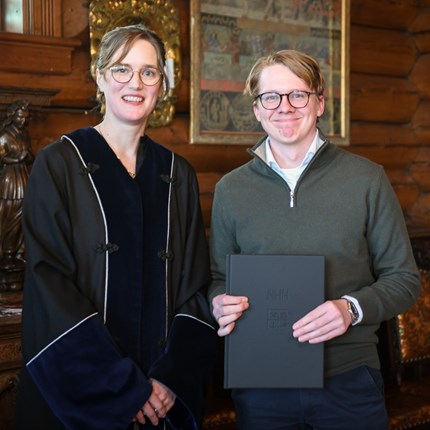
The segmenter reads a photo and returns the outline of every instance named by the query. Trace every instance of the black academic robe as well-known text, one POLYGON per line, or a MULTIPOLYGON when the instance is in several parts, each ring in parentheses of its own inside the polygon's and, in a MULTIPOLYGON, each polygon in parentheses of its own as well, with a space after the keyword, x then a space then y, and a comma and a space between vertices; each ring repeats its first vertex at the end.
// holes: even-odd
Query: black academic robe
POLYGON ((199 202, 198 186, 194 171, 188 162, 145 136, 140 143, 145 152, 136 177, 132 179, 103 138, 92 127, 75 131, 38 152, 28 183, 24 202, 23 223, 27 259, 24 290, 22 345, 24 364, 21 374, 15 428, 38 430, 70 429, 85 430, 124 430, 151 394, 150 378, 160 381, 178 395, 171 419, 186 429, 200 429, 205 392, 216 354, 216 331, 206 298, 206 287, 210 279, 207 247, 199 202))

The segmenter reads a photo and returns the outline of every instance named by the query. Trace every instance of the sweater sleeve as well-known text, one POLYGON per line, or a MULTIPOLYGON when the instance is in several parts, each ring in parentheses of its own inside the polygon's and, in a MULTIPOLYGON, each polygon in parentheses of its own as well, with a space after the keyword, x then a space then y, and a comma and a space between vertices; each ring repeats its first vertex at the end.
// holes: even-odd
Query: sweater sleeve
POLYGON ((215 190, 212 211, 210 245, 211 267, 212 281, 209 290, 209 300, 211 304, 213 299, 217 295, 225 293, 226 271, 226 255, 239 253, 239 248, 235 238, 233 226, 224 209, 224 205, 227 204, 228 198, 222 181, 217 184, 215 190))
POLYGON ((369 193, 368 205, 369 209, 367 229, 367 240, 369 251, 373 264, 373 271, 375 275, 375 282, 349 294, 358 300, 363 311, 363 324, 379 323, 403 312, 415 302, 419 295, 421 290, 419 275, 416 265, 402 210, 392 187, 382 168, 381 167, 379 179, 369 193))

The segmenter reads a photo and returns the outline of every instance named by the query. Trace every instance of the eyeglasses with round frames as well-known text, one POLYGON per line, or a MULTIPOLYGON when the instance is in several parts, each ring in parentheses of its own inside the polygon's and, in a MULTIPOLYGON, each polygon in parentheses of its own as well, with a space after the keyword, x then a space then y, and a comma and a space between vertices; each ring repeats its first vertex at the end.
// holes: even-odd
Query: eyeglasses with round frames
POLYGON ((264 109, 269 110, 273 110, 277 109, 280 105, 284 96, 286 96, 289 103, 293 108, 299 109, 303 108, 307 106, 309 102, 310 95, 316 95, 316 92, 311 92, 298 90, 294 90, 289 93, 281 94, 274 92, 268 92, 257 95, 254 100, 259 99, 264 109))
POLYGON ((150 67, 146 67, 139 70, 133 70, 130 66, 126 65, 115 65, 109 68, 111 72, 113 78, 116 82, 124 84, 130 82, 133 77, 135 72, 137 72, 143 84, 148 86, 152 86, 158 83, 162 77, 161 73, 158 69, 150 67))

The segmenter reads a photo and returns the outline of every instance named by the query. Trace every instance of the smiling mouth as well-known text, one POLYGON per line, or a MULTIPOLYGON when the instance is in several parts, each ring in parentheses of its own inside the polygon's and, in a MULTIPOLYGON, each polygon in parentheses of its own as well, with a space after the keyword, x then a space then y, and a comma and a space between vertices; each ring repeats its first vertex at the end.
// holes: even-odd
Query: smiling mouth
POLYGON ((285 118, 283 119, 279 119, 275 121, 277 124, 284 125, 289 125, 294 124, 297 120, 297 118, 285 118))
POLYGON ((122 98, 126 101, 131 102, 143 102, 144 99, 142 97, 134 96, 125 96, 122 98))

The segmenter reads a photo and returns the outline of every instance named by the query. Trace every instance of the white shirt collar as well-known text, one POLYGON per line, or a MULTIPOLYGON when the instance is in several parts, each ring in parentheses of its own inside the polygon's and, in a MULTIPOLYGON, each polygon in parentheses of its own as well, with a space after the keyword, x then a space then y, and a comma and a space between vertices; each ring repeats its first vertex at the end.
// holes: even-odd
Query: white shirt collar
MULTIPOLYGON (((295 168, 298 169, 304 169, 309 163, 319 148, 323 145, 324 141, 320 137, 317 130, 315 136, 306 154, 300 165, 295 168)), ((264 159, 267 164, 272 168, 276 167, 276 170, 281 170, 281 169, 275 159, 272 151, 270 147, 270 140, 268 136, 264 143, 265 150, 264 153, 264 159)))

